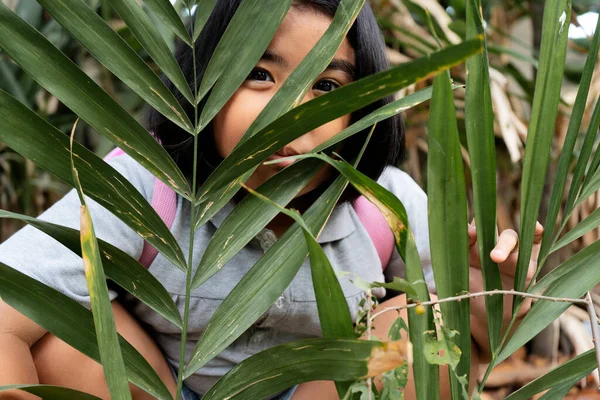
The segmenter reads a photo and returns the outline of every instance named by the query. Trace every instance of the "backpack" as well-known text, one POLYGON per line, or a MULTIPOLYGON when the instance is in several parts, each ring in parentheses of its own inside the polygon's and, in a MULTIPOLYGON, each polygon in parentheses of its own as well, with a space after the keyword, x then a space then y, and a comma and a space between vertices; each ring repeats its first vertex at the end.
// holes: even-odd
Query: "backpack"
MULTIPOLYGON (((359 219, 365 228, 377 251, 383 271, 389 262, 394 248, 394 239, 392 231, 378 208, 369 201, 364 196, 360 196, 351 203, 359 219)), ((155 181, 151 204, 154 209, 169 229, 172 227, 176 213, 177 200, 176 193, 159 179, 155 178, 155 181)), ((144 240, 143 251, 138 261, 148 269, 159 252, 147 242, 144 240)), ((115 148, 103 159, 107 161, 115 157, 125 154, 120 148, 115 148)))

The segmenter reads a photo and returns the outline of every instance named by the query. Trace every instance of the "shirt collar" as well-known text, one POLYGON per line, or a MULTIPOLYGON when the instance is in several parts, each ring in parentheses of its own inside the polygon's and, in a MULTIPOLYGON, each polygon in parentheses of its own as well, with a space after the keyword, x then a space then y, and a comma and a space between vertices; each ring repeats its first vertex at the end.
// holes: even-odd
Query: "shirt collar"
MULTIPOLYGON (((343 202, 335 207, 329 219, 323 229, 317 240, 320 244, 336 241, 344 238, 348 236, 356 230, 355 223, 351 215, 351 207, 349 202, 343 202)), ((230 201, 210 219, 210 222, 218 229, 235 207, 234 201, 230 201)))

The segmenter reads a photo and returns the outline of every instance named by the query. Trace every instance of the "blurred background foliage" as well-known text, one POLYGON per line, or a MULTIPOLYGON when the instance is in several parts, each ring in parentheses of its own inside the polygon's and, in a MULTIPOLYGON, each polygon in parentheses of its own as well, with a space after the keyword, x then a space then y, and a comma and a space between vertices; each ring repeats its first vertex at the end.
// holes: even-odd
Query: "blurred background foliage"
MULTIPOLYGON (((544 0, 491 0, 483 2, 490 57, 490 76, 495 122, 497 156, 498 230, 513 228, 518 231, 521 172, 539 48, 544 0)), ((465 0, 370 0, 386 40, 389 60, 394 65, 431 53, 437 47, 426 24, 428 11, 438 35, 447 44, 460 42, 465 33, 465 0)), ((0 209, 37 216, 65 194, 69 188, 0 142, 0 209)), ((553 179, 566 133, 568 120, 600 7, 599 0, 573 0, 573 12, 569 28, 570 38, 559 109, 544 200, 549 200, 553 179)), ((85 73, 135 116, 142 119, 144 102, 100 64, 33 0, 1 0, 37 29, 81 67, 85 73)), ((0 88, 7 91, 67 134, 77 116, 41 87, 0 51, 0 88)), ((407 157, 402 166, 422 187, 426 189, 427 125, 429 103, 412 108, 405 113, 407 157)), ((92 6, 152 66, 152 62, 136 39, 105 0, 83 0, 92 6)), ((79 123, 76 139, 102 157, 111 149, 112 144, 85 124, 79 123)), ((572 244, 553 254, 546 264, 546 269, 551 269, 577 251, 600 238, 600 228, 588 233, 572 244)), ((556 360, 559 336, 558 321, 533 345, 536 352, 556 360)), ((597 64, 581 128, 581 138, 587 129, 595 101, 600 94, 600 63, 597 64)), ((463 157, 469 183, 469 160, 464 132, 464 90, 457 90, 454 94, 463 148, 463 157)), ((600 206, 600 193, 595 193, 570 216, 569 228, 573 227, 600 206)), ((0 224, 0 243, 20 227, 15 220, 1 219, 0 224)), ((168 43, 174 48, 175 35, 155 17, 154 22, 168 43)), ((452 70, 452 76, 456 83, 465 82, 465 70, 463 65, 452 70)), ((573 340, 565 340, 561 348, 565 354, 580 352, 573 340)), ((406 95, 431 84, 431 80, 425 80, 399 94, 406 95)), ((547 205, 543 199, 540 217, 543 222, 547 205)), ((184 15, 181 0, 172 0, 184 15)))

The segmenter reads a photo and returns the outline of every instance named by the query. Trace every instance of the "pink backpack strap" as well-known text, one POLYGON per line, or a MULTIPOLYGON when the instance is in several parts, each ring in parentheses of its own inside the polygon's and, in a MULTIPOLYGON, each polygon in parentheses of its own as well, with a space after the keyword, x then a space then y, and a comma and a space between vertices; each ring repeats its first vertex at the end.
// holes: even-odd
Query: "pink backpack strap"
MULTIPOLYGON (((155 183, 152 198, 152 206, 170 230, 175 219, 177 202, 176 193, 168 186, 160 180, 155 178, 155 183)), ((144 241, 143 250, 139 260, 140 263, 148 269, 158 253, 158 251, 146 241, 144 241)))
MULTIPOLYGON (((171 229, 175 218, 177 203, 176 193, 168 186, 158 179, 155 178, 155 181, 151 204, 153 208, 161 218, 168 228, 171 229)), ((158 253, 158 251, 146 241, 144 241, 143 249, 139 261, 144 267, 149 268, 158 253)), ((115 148, 103 159, 107 161, 115 157, 125 154, 120 148, 115 148)))
POLYGON ((358 217, 368 233, 378 253, 383 271, 387 266, 391 258, 395 244, 393 233, 385 219, 377 207, 362 195, 353 201, 353 206, 358 217))

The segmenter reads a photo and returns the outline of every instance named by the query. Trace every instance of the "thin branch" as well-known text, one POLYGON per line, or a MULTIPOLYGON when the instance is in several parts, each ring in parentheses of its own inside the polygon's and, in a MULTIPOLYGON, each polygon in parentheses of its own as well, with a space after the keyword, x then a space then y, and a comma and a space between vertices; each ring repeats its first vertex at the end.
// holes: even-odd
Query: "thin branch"
POLYGON ((600 374, 600 330, 598 326, 598 322, 595 310, 594 305, 590 292, 586 293, 587 308, 589 316, 593 340, 599 372, 600 374))
POLYGON ((455 301, 460 301, 466 299, 475 298, 483 296, 500 295, 509 295, 525 297, 541 300, 546 300, 556 302, 567 302, 577 304, 583 304, 587 306, 589 304, 587 300, 583 299, 559 298, 533 294, 511 290, 494 290, 492 291, 485 291, 473 293, 468 293, 463 295, 439 299, 426 302, 406 304, 406 305, 391 307, 387 307, 371 316, 370 318, 373 319, 386 312, 416 307, 418 305, 426 306, 455 301))

